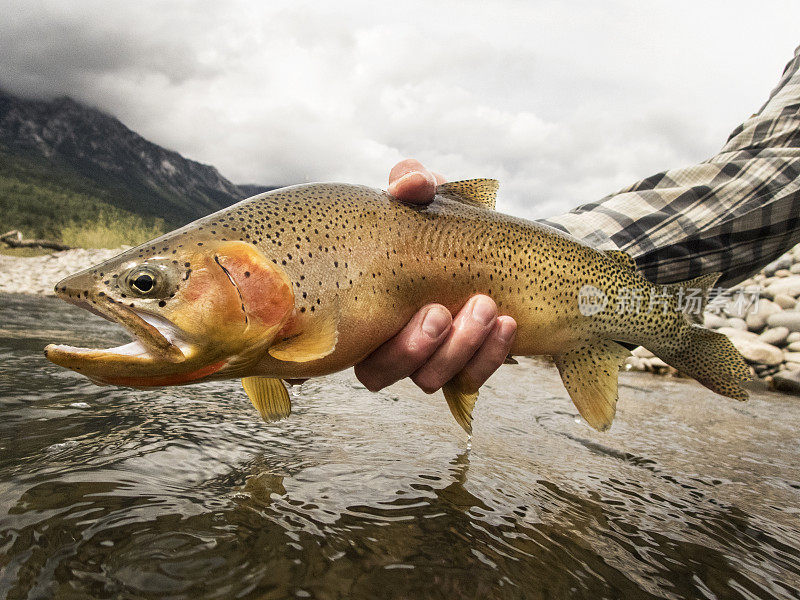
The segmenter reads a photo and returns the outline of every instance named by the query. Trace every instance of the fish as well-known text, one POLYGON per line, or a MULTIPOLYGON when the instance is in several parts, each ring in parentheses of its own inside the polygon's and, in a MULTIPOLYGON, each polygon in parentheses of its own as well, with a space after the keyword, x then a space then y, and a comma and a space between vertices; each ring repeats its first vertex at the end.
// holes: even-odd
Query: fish
MULTIPOLYGON (((612 424, 618 401, 618 375, 632 347, 643 345, 661 359, 720 395, 740 400, 748 399, 742 383, 750 378, 750 368, 726 336, 701 327, 680 300, 689 290, 699 294, 701 310, 718 272, 667 286, 656 286, 638 272, 634 258, 622 251, 600 250, 554 228, 498 212, 495 207, 498 182, 489 178, 439 184, 433 202, 422 207, 401 203, 382 190, 342 183, 303 184, 274 190, 244 200, 58 282, 54 290, 60 298, 124 326, 133 337, 132 343, 106 349, 49 344, 44 353, 51 362, 82 374, 98 384, 145 388, 191 384, 203 381, 237 378, 265 422, 286 418, 292 411, 286 383, 323 376, 352 367, 401 330, 420 308, 435 301, 455 314, 476 293, 493 297, 500 315, 510 315, 518 324, 510 356, 550 355, 578 412, 592 428, 605 432, 612 424)), ((444 398, 458 424, 470 434, 478 388, 462 374, 443 386, 444 398)))

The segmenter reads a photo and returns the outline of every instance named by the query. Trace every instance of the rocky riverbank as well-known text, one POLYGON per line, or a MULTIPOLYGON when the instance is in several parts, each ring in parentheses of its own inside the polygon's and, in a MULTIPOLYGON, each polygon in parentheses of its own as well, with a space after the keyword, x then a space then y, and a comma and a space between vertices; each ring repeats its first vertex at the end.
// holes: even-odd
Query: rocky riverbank
MULTIPOLYGON (((800 393, 800 278, 800 244, 751 278, 734 288, 733 293, 712 301, 703 316, 704 326, 727 334, 752 367, 754 376, 764 380, 773 387, 780 390, 800 393)), ((36 257, 23 257, 0 255, 0 292, 40 295, 52 295, 55 283, 68 275, 89 267, 120 253, 121 249, 77 249, 36 257)), ((675 370, 644 348, 637 348, 627 362, 628 369, 675 375, 675 370)))
MULTIPOLYGON (((712 300, 703 316, 704 325, 727 335, 752 367, 754 377, 764 380, 774 389, 800 394, 800 244, 769 265, 756 275, 744 281, 723 296, 712 300)), ((674 374, 676 371, 642 347, 635 349, 627 363, 630 369, 674 374)))

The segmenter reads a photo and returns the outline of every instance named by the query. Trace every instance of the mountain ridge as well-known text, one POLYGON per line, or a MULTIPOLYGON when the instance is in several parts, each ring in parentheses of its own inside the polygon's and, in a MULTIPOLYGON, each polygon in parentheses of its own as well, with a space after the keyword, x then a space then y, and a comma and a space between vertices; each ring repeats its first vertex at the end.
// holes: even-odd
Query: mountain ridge
MULTIPOLYGON (((275 188, 250 184, 240 187, 221 175, 215 167, 198 162, 151 142, 129 128, 114 116, 65 96, 49 100, 20 98, 0 89, 0 149, 6 160, 0 162, 0 176, 10 171, 3 167, 13 163, 17 177, 20 169, 36 174, 43 188, 52 189, 63 181, 91 188, 93 196, 116 209, 149 219, 161 219, 169 227, 178 226, 225 207, 253 194, 275 188)), ((5 187, 5 203, 14 203, 8 192, 18 186, 15 180, 5 187)), ((38 194, 36 202, 46 202, 47 194, 38 194)), ((0 208, 4 208, 4 198, 0 196, 0 208)))

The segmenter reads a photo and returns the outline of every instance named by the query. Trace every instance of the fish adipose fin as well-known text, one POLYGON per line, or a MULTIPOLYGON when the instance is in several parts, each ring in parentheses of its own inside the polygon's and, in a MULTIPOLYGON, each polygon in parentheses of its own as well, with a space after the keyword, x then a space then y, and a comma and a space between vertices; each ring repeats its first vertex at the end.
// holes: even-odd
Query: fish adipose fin
POLYGON ((593 428, 605 432, 611 425, 615 415, 618 396, 618 378, 620 366, 631 353, 616 342, 608 340, 599 340, 553 357, 567 391, 581 415, 593 428))
POLYGON ((473 206, 481 208, 494 209, 496 202, 496 196, 499 186, 499 181, 492 179, 471 179, 441 184, 436 189, 436 194, 473 206))
POLYGON ((313 313, 306 311, 298 321, 299 333, 288 337, 270 347, 268 351, 270 355, 279 360, 294 362, 308 362, 322 358, 334 351, 338 338, 339 310, 337 297, 327 308, 318 309, 313 313))
POLYGON ((626 252, 619 250, 606 250, 605 253, 606 255, 614 260, 624 267, 633 271, 637 271, 637 266, 635 261, 631 255, 626 252))
POLYGON ((449 408, 453 416, 461 427, 470 435, 472 435, 472 412, 478 396, 478 391, 471 391, 470 387, 461 375, 458 375, 444 385, 442 389, 449 408))
POLYGON ((288 417, 291 412, 291 403, 288 391, 280 379, 254 376, 242 379, 242 385, 250 400, 265 422, 276 421, 288 417))

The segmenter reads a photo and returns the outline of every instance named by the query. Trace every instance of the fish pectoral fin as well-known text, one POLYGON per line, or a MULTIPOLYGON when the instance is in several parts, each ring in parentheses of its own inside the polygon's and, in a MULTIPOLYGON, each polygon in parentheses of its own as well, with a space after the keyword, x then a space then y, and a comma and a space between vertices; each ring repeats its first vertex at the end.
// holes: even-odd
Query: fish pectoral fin
POLYGON ((511 355, 507 355, 507 356, 504 361, 504 364, 509 364, 514 365, 519 364, 517 360, 511 355))
POLYGON ((333 301, 327 309, 318 309, 309 317, 309 311, 303 313, 304 317, 298 320, 299 333, 285 339, 270 347, 268 351, 270 355, 279 360, 294 362, 308 362, 322 358, 334 351, 338 338, 338 331, 339 317, 338 302, 333 301))
POLYGON ((618 250, 606 250, 604 253, 624 267, 633 271, 637 271, 637 264, 631 255, 624 251, 618 250))
POLYGON ((499 186, 499 182, 494 179, 472 179, 446 183, 437 186, 436 193, 454 200, 477 207, 491 209, 495 208, 496 200, 496 196, 499 186))
POLYGON ((618 396, 618 378, 620 366, 631 353, 615 342, 608 340, 599 340, 553 357, 567 391, 581 415, 594 429, 605 431, 610 428, 615 415, 618 396))
POLYGON ((443 386, 442 390, 448 405, 453 416, 459 425, 470 435, 472 435, 472 412, 479 394, 478 390, 474 392, 461 375, 458 375, 443 386))
POLYGON ((260 414, 264 421, 269 422, 280 420, 288 416, 291 412, 291 402, 287 388, 280 379, 254 376, 242 378, 242 386, 254 406, 260 414))

